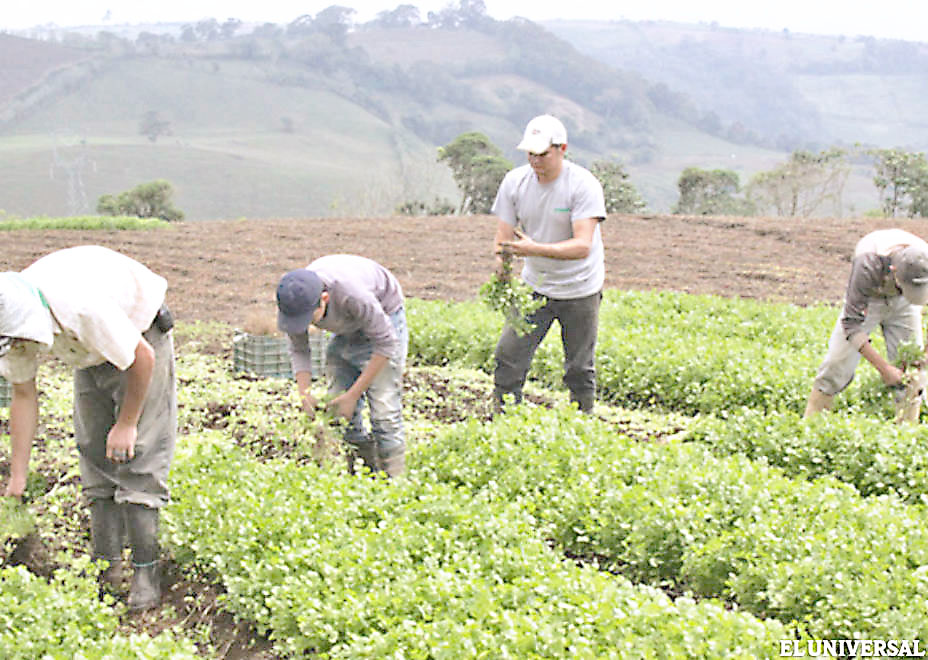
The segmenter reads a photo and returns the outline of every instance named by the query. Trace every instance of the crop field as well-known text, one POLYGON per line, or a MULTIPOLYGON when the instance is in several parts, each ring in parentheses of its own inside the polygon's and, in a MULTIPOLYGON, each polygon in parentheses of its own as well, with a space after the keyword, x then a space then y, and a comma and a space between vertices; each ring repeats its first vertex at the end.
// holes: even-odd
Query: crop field
MULTIPOLYGON (((789 301, 656 288, 644 290, 613 281, 604 296, 597 353, 600 392, 591 417, 571 409, 560 381, 562 355, 556 331, 549 334, 534 360, 526 404, 494 417, 490 407, 492 353, 502 320, 472 297, 426 296, 428 276, 395 268, 407 291, 411 343, 406 377, 407 475, 395 481, 346 473, 342 459, 325 448, 336 430, 299 412, 291 382, 233 372, 231 349, 236 324, 226 308, 182 315, 176 333, 180 437, 171 475, 172 499, 162 518, 166 594, 162 607, 133 617, 117 599, 98 597, 89 554, 89 515, 81 504, 77 456, 72 437, 70 373, 55 361, 40 367, 40 431, 33 453, 25 509, 5 506, 0 535, 0 657, 237 658, 778 658, 785 641, 878 640, 928 641, 928 431, 919 425, 894 425, 891 397, 865 365, 830 414, 803 421, 801 411, 838 308, 833 300, 789 301)), ((102 238, 138 249, 166 229, 69 234, 68 240, 102 238)), ((654 261, 654 272, 691 273, 690 287, 711 289, 695 258, 654 261)), ((0 411, 0 477, 8 473, 7 409, 0 411)), ((813 228, 779 226, 785 254, 796 244, 782 239, 813 228)), ((31 238, 19 230, 10 239, 20 260, 31 238)), ((815 245, 842 245, 837 225, 815 245)), ((646 218, 628 239, 647 246, 646 218)), ((649 231, 667 230, 672 220, 654 218, 649 231)), ((398 231, 403 219, 379 225, 398 231)))

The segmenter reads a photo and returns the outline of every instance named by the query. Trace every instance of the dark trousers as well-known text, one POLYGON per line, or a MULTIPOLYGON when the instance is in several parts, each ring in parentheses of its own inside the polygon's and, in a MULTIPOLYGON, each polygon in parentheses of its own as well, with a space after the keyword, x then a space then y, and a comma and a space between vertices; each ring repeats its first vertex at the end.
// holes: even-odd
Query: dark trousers
POLYGON ((527 318, 534 324, 533 332, 520 337, 508 324, 504 329, 495 351, 494 395, 501 404, 505 395, 512 395, 517 403, 521 401, 522 391, 534 354, 555 320, 559 322, 565 358, 563 383, 569 388, 571 402, 576 402, 582 411, 587 412, 592 409, 596 390, 594 355, 598 329, 599 310, 603 293, 599 292, 579 299, 561 300, 547 298, 545 304, 527 318))

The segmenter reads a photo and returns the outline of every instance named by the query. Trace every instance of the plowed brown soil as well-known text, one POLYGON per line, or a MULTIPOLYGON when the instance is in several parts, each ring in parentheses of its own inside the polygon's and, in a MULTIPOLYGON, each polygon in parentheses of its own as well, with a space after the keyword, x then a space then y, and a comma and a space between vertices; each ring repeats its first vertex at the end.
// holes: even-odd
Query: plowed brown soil
MULTIPOLYGON (((51 250, 81 244, 100 244, 122 251, 169 278, 169 302, 178 317, 187 320, 220 320, 239 327, 256 307, 273 311, 275 287, 280 275, 326 253, 347 252, 368 256, 386 265, 397 275, 408 296, 429 299, 463 300, 473 298, 494 267, 491 248, 496 219, 489 216, 463 217, 414 217, 217 221, 178 224, 160 231, 20 231, 2 234, 5 244, 0 257, 0 270, 19 270, 51 250)), ((803 303, 840 301, 847 281, 850 255, 858 238, 872 229, 897 226, 928 238, 928 220, 804 219, 612 215, 603 225, 607 264, 607 287, 640 290, 670 290, 803 303)))

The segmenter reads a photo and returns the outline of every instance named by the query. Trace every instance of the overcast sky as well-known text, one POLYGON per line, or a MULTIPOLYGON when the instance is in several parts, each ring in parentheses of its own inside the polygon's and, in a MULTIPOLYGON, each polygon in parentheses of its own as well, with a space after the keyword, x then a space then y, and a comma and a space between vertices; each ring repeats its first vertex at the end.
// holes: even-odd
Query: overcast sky
MULTIPOLYGON (((769 3, 750 0, 646 0, 642 2, 615 0, 485 0, 488 14, 499 21, 519 16, 538 21, 560 18, 611 20, 666 20, 701 23, 717 22, 722 27, 759 28, 804 33, 855 36, 862 35, 928 42, 928 4, 922 0, 775 0, 769 3)), ((162 0, 143 2, 136 0, 7 0, 0 16, 0 29, 15 30, 51 23, 63 26, 156 22, 191 22, 206 18, 236 18, 244 21, 286 23, 303 14, 313 15, 333 4, 355 8, 359 22, 370 20, 380 11, 392 9, 401 4, 411 4, 419 8, 423 18, 431 11, 443 9, 449 0, 302 0, 162 0)))

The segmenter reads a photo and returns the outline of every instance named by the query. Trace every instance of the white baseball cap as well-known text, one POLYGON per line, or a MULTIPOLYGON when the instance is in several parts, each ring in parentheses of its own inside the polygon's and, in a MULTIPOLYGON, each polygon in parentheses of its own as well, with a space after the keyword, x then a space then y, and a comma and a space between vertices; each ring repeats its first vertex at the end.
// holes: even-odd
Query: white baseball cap
POLYGON ((542 153, 552 145, 562 145, 567 143, 567 132, 562 122, 552 115, 545 114, 536 117, 529 121, 525 129, 522 141, 518 145, 516 149, 538 154, 542 153))

